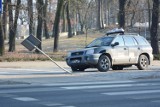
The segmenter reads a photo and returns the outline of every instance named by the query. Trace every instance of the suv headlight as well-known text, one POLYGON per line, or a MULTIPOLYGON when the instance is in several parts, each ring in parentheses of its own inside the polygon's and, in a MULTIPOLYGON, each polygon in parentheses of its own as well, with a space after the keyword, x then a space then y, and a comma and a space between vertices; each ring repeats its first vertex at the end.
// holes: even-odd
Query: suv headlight
POLYGON ((87 55, 94 54, 94 49, 90 49, 92 50, 87 50, 86 53, 87 55))

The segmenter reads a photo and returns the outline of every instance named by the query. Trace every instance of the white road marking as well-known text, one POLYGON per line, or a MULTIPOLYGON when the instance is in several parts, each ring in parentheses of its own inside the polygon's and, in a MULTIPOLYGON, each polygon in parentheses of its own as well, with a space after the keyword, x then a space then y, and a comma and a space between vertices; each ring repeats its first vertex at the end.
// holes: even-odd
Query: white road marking
POLYGON ((64 86, 75 85, 93 85, 106 84, 113 84, 126 83, 132 83, 136 81, 109 81, 107 82, 84 82, 78 83, 80 82, 76 83, 61 83, 47 84, 43 84, 43 86, 59 86, 66 85, 64 86))
POLYGON ((62 87, 60 88, 69 89, 86 89, 99 88, 107 88, 120 87, 131 87, 133 85, 129 84, 123 84, 121 85, 102 85, 88 86, 74 86, 66 87, 62 87))
POLYGON ((27 101, 25 102, 30 101, 37 101, 39 100, 34 98, 28 97, 19 97, 15 98, 12 98, 20 101, 27 101))
POLYGON ((139 86, 144 86, 153 85, 151 86, 156 85, 158 84, 156 84, 142 83, 138 84, 121 84, 111 85, 107 84, 109 85, 105 84, 107 85, 102 85, 88 86, 74 86, 62 87, 60 88, 69 89, 86 89, 99 88, 109 88, 122 87, 126 87, 139 86))
POLYGON ((51 106, 53 107, 54 106, 58 107, 56 106, 62 106, 64 104, 58 103, 46 103, 42 105, 51 106))
POLYGON ((74 106, 60 106, 63 107, 76 107, 74 106))
POLYGON ((160 90, 143 90, 141 91, 132 91, 118 92, 113 92, 103 93, 101 94, 110 95, 127 95, 140 94, 147 94, 156 93, 160 93, 160 90))

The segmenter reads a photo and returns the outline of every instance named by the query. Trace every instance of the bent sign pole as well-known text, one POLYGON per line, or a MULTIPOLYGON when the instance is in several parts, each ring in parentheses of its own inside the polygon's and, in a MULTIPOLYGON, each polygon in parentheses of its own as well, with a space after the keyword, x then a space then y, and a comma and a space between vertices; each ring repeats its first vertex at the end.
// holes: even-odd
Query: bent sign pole
POLYGON ((39 51, 43 54, 55 64, 60 68, 65 71, 69 73, 73 73, 72 72, 65 69, 58 64, 55 62, 57 61, 55 61, 48 55, 40 49, 37 47, 41 42, 42 41, 40 41, 32 35, 29 36, 29 37, 24 40, 21 44, 25 47, 30 51, 34 50, 32 49, 37 49, 39 51))

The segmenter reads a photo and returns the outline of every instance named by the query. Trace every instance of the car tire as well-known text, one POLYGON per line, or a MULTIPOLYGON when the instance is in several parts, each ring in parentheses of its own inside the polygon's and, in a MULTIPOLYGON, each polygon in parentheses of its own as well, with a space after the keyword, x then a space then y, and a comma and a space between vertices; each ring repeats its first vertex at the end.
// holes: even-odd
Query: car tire
POLYGON ((113 68, 111 69, 116 70, 123 70, 123 66, 115 65, 111 67, 113 68))
POLYGON ((138 62, 138 65, 137 66, 139 70, 143 70, 147 69, 149 64, 149 60, 147 56, 145 55, 140 55, 138 62))
POLYGON ((97 67, 100 72, 106 72, 110 69, 111 63, 109 57, 105 55, 102 55, 99 59, 98 63, 98 67, 97 67))
POLYGON ((86 68, 76 67, 71 67, 71 68, 73 72, 80 71, 84 71, 85 69, 86 68))

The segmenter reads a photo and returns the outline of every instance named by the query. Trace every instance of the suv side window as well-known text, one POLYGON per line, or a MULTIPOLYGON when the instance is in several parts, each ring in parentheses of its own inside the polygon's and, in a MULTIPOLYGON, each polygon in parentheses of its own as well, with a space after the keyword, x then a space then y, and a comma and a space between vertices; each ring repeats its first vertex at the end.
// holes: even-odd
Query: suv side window
POLYGON ((148 44, 147 40, 144 40, 146 39, 141 36, 138 36, 136 37, 135 38, 139 45, 148 45, 148 44))
POLYGON ((133 37, 129 36, 123 36, 125 43, 126 46, 135 46, 136 44, 133 37))
POLYGON ((117 46, 124 46, 124 41, 122 37, 123 36, 117 36, 112 43, 119 42, 119 45, 117 46))

